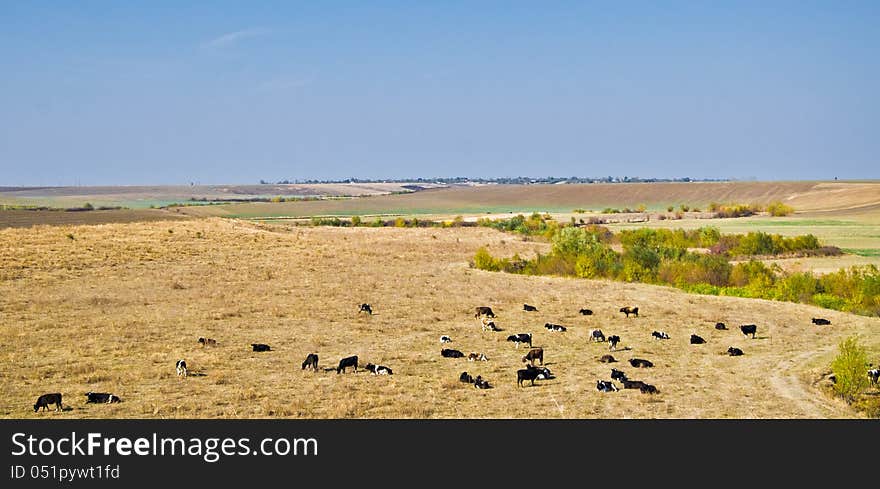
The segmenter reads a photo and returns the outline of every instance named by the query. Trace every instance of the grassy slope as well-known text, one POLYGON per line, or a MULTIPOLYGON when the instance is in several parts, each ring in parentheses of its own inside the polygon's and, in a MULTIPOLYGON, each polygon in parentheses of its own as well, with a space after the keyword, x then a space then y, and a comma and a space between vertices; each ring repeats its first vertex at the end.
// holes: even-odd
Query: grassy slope
POLYGON ((277 233, 251 224, 212 219, 170 222, 0 230, 0 400, 0 417, 559 417, 824 417, 855 416, 848 408, 821 395, 810 385, 829 361, 839 338, 855 333, 871 346, 875 364, 880 345, 877 331, 880 321, 796 304, 686 294, 666 287, 481 272, 469 269, 466 261, 485 243, 494 254, 527 253, 544 246, 485 229, 379 229, 295 228, 277 233), (612 353, 621 360, 636 356, 653 360, 657 367, 642 371, 617 363, 632 377, 657 384, 662 394, 652 397, 629 390, 605 395, 594 390, 596 379, 609 379, 609 366, 595 361, 608 347, 587 341, 592 327, 621 336, 628 351, 612 353), (503 340, 508 333, 531 331, 558 379, 522 390, 515 386, 515 373, 524 351, 503 340), (301 372, 299 364, 309 351, 320 354, 322 368, 350 354, 394 368, 394 376, 301 372), (439 357, 439 335, 449 334, 460 351, 485 351, 491 361, 479 364, 439 357), (35 415, 30 407, 40 393, 62 391, 72 411, 35 415), (471 313, 475 305, 493 305, 504 333, 482 333, 471 313), (732 325, 758 323, 759 339, 746 339, 737 331, 718 332, 711 327, 718 319, 732 325), (487 377, 497 388, 481 392, 456 381, 462 370, 487 377), (114 392, 126 401, 117 405, 84 405, 87 390, 114 392), (180 357, 205 376, 177 379, 173 363, 180 357), (644 317, 628 320, 615 311, 625 304, 639 305, 644 317), (547 321, 569 325, 569 332, 551 334, 541 326, 547 321), (204 350, 195 342, 200 335, 218 339, 220 347, 204 350), (358 302, 372 302, 377 315, 370 317, 356 314, 358 302), (251 342, 269 343, 276 351, 256 354, 248 350, 251 342), (743 348, 747 355, 736 359, 721 354, 731 344, 743 348), (650 340, 652 329, 666 330, 673 338, 662 343, 650 340), (808 321, 818 315, 832 319, 833 327, 817 328, 808 321), (693 331, 710 341, 701 347, 686 344, 693 331), (538 314, 520 311, 523 301, 538 306, 538 314), (595 317, 578 316, 580 307, 592 307, 595 317))

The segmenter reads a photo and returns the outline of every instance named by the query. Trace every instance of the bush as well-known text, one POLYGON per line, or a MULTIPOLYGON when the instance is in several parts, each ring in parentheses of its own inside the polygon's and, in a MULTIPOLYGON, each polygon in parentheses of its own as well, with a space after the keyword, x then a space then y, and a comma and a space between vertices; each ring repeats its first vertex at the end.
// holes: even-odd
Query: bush
POLYGON ((834 386, 836 394, 851 403, 868 385, 868 380, 865 374, 867 364, 867 352, 859 345, 856 337, 850 337, 840 342, 838 355, 831 364, 831 369, 836 379, 834 386))
POLYGON ((786 205, 779 201, 776 201, 771 203, 767 206, 766 210, 771 216, 778 217, 787 216, 795 212, 794 211, 793 207, 786 205))
POLYGON ((495 258, 491 256, 486 247, 480 247, 477 251, 474 257, 474 265, 476 269, 491 271, 500 271, 501 268, 495 258))
POLYGON ((356 215, 351 217, 351 226, 354 227, 360 226, 362 223, 362 219, 358 216, 356 215))

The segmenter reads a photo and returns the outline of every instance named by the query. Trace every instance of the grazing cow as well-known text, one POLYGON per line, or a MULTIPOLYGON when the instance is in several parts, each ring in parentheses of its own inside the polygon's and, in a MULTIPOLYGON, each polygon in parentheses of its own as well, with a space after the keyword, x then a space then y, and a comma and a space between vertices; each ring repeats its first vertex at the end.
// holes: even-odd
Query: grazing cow
POLYGON ((310 353, 303 362, 301 370, 305 370, 307 368, 311 367, 314 371, 318 371, 318 355, 314 353, 310 353))
POLYGON ((602 363, 614 363, 618 361, 611 355, 607 354, 600 357, 599 361, 602 363))
POLYGON ((596 387, 598 391, 603 392, 616 392, 620 390, 610 381, 606 381, 598 380, 596 387))
POLYGON ((701 337, 693 333, 690 337, 690 344, 703 344, 707 342, 701 337))
POLYGON ((508 336, 507 341, 514 342, 516 347, 518 348, 519 344, 523 343, 527 344, 531 349, 532 345, 532 337, 531 333, 518 333, 520 334, 512 335, 508 336))
POLYGON ((579 310, 579 313, 586 316, 593 315, 593 310, 583 308, 579 310))
POLYGON ((655 394, 659 393, 659 391, 654 385, 648 384, 644 384, 639 388, 641 393, 646 394, 655 394))
POLYGON ((735 347, 729 347, 727 351, 727 354, 731 356, 741 356, 745 353, 740 349, 735 347))
POLYGON ((665 332, 657 331, 653 331, 651 336, 655 339, 670 339, 669 335, 665 332))
POLYGON ((867 375, 870 380, 872 384, 877 384, 880 379, 880 369, 875 368, 867 371, 867 375))
POLYGON ((269 351, 271 350, 269 346, 270 345, 262 344, 251 344, 253 352, 262 352, 269 351))
POLYGON ((484 379, 479 375, 474 379, 473 383, 475 388, 482 389, 491 389, 492 387, 488 381, 484 379))
POLYGON ((830 325, 831 321, 827 319, 821 318, 812 318, 812 323, 816 325, 830 325))
POLYGON ((501 331, 501 329, 497 327, 493 321, 487 317, 480 317, 481 329, 484 331, 488 330, 491 331, 501 331))
POLYGON ((609 342, 609 350, 615 350, 617 346, 621 340, 619 336, 617 335, 613 335, 608 337, 607 341, 609 342))
POLYGON ((452 340, 449 336, 445 335, 444 335, 440 337, 440 343, 451 343, 452 341, 452 340))
POLYGON ((603 333, 600 329, 593 329, 590 333, 590 341, 604 342, 605 341, 605 337, 603 333))
POLYGON ((535 361, 538 360, 542 366, 543 364, 543 348, 536 348, 530 350, 526 355, 522 357, 522 362, 527 362, 534 366, 535 361))
POLYGON ((370 304, 362 303, 364 304, 360 304, 359 309, 359 313, 361 312, 365 312, 372 316, 373 313, 372 308, 370 304))
POLYGON ((468 361, 488 361, 488 360, 487 356, 483 353, 474 352, 470 352, 467 357, 468 361))
POLYGON ((718 330, 727 330, 725 323, 721 322, 717 322, 715 325, 715 329, 718 330))
POLYGON ((58 393, 50 393, 39 396, 34 406, 34 411, 37 412, 41 407, 44 411, 49 409, 49 404, 56 404, 56 411, 59 411, 63 410, 62 401, 62 394, 58 393))
POLYGON ((459 381, 462 382, 468 383, 472 383, 474 382, 474 378, 465 371, 460 374, 459 381))
POLYGON ((545 328, 551 331, 562 332, 566 332, 567 328, 561 325, 549 323, 545 323, 545 328))
POLYGON ((629 380, 623 371, 613 368, 611 370, 611 376, 612 380, 617 380, 623 382, 621 381, 629 380))
POLYGON ((451 349, 442 349, 441 351, 441 355, 442 357, 451 358, 460 358, 465 356, 463 353, 457 350, 451 349))
POLYGON ((526 304, 523 305, 523 310, 526 311, 537 312, 538 310, 536 307, 526 304))
POLYGON ((753 339, 755 338, 757 327, 755 324, 751 324, 747 325, 741 325, 740 328, 741 332, 745 335, 751 335, 753 339))
POLYGON ((485 316, 486 317, 494 318, 496 317, 490 306, 479 306, 475 308, 476 314, 475 312, 475 317, 485 316))
POLYGON ((634 315, 634 316, 638 317, 638 313, 639 309, 640 308, 628 306, 620 308, 619 312, 625 313, 627 318, 631 315, 630 314, 634 315))
POLYGON ((364 367, 369 371, 373 373, 371 374, 378 375, 392 375, 393 373, 391 369, 387 367, 380 365, 376 365, 369 363, 364 367))
POLYGON ((216 340, 215 339, 200 337, 198 341, 203 347, 208 346, 216 346, 217 344, 216 340))
POLYGON ((647 360, 637 358, 633 358, 628 361, 633 367, 638 368, 649 368, 654 366, 653 363, 647 360))
POLYGON ((87 403, 117 403, 122 401, 119 397, 109 393, 101 393, 89 392, 85 394, 87 397, 87 403))
POLYGON ((532 386, 536 380, 545 380, 554 378, 551 372, 545 367, 526 367, 528 368, 517 370, 517 382, 520 387, 522 387, 522 382, 526 380, 530 381, 532 386))
POLYGON ((621 380, 622 385, 623 383, 624 389, 641 389, 642 386, 647 385, 642 381, 636 381, 624 379, 625 380, 621 380))
POLYGON ((187 366, 185 360, 181 359, 176 362, 176 371, 178 376, 181 376, 186 377, 187 375, 187 366))
POLYGON ((344 372, 347 367, 353 367, 354 372, 357 372, 358 358, 355 354, 355 356, 346 357, 340 360, 338 366, 336 370, 337 374, 344 372))

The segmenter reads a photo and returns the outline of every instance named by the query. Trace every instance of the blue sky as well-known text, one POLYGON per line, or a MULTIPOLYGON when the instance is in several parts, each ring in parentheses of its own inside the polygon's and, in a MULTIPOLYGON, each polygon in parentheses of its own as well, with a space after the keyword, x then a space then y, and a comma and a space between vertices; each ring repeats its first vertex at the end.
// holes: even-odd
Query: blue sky
POLYGON ((658 2, 471 2, 139 2, 0 2, 0 185, 251 183, 266 180, 456 176, 613 176, 782 179, 879 178, 880 1, 658 2))

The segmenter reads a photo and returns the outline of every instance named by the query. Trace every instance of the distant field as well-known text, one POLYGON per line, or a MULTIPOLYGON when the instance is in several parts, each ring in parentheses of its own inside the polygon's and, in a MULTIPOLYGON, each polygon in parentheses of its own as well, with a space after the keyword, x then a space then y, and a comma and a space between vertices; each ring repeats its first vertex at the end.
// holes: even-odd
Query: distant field
POLYGON ((0 229, 11 227, 25 227, 46 225, 57 226, 84 225, 92 225, 112 223, 141 222, 183 219, 187 217, 177 213, 153 209, 124 209, 122 210, 98 210, 82 212, 51 211, 7 210, 0 211, 0 229))

